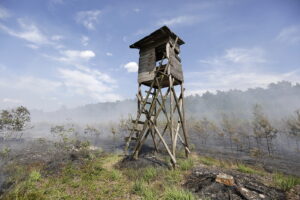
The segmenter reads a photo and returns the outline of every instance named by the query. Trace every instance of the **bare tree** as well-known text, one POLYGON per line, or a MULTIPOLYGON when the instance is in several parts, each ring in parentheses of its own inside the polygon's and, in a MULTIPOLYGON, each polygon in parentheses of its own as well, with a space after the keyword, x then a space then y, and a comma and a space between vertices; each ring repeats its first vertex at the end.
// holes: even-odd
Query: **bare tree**
POLYGON ((232 119, 229 118, 228 115, 224 114, 222 116, 222 128, 225 135, 228 135, 229 138, 231 151, 233 151, 233 139, 236 133, 236 128, 232 119))
POLYGON ((257 141, 258 147, 259 149, 261 144, 261 140, 263 137, 266 141, 267 146, 268 154, 271 155, 273 151, 273 147, 272 140, 275 138, 278 131, 278 130, 273 127, 266 116, 264 114, 261 106, 257 104, 254 107, 253 113, 254 117, 253 122, 253 131, 256 139, 257 141))
POLYGON ((297 110, 296 113, 296 117, 291 117, 293 118, 288 119, 287 123, 288 129, 289 134, 294 138, 295 138, 297 148, 297 152, 299 152, 300 151, 299 147, 300 131, 300 110, 297 110))
POLYGON ((89 125, 88 124, 84 130, 84 134, 89 135, 93 137, 95 137, 94 144, 95 146, 98 145, 100 134, 101 136, 101 131, 98 129, 92 126, 89 125))

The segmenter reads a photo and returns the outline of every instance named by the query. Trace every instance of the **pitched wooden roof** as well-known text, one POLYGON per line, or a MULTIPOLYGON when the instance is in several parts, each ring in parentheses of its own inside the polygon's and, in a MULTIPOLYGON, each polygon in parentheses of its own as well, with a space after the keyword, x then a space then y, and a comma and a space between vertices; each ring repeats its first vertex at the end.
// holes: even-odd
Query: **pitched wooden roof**
POLYGON ((142 47, 150 45, 156 42, 158 39, 163 38, 169 36, 175 40, 177 36, 178 38, 178 45, 180 45, 184 44, 184 41, 180 38, 174 33, 166 26, 164 26, 159 29, 155 31, 149 35, 145 37, 131 45, 130 44, 130 48, 136 48, 140 49, 142 47))

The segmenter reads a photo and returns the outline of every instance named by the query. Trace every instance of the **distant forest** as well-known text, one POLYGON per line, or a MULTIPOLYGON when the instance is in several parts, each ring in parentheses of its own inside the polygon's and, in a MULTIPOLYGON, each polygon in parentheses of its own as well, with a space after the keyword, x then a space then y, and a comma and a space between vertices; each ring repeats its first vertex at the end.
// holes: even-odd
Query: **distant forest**
MULTIPOLYGON (((218 91, 214 94, 210 92, 207 92, 202 95, 193 95, 185 97, 185 108, 187 118, 194 118, 199 119, 205 117, 214 120, 219 121, 222 114, 228 114, 245 119, 250 119, 253 115, 253 108, 257 103, 262 107, 265 114, 272 120, 277 120, 284 119, 294 114, 296 110, 300 109, 300 84, 298 83, 294 85, 286 81, 269 84, 266 89, 260 88, 252 88, 245 91, 238 90, 222 91, 218 91)), ((135 116, 137 107, 135 98, 130 100, 126 100, 114 102, 91 104, 71 109, 63 108, 54 112, 46 112, 34 110, 31 111, 33 122, 39 122, 46 121, 54 122, 71 121, 84 123, 89 122, 102 122, 117 121, 130 115, 135 116)))

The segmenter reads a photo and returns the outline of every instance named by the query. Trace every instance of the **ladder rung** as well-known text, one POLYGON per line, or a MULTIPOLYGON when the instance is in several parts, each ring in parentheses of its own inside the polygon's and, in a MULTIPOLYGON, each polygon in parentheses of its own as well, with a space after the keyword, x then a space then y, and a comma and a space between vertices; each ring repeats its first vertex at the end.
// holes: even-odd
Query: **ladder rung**
POLYGON ((155 95, 155 93, 147 91, 144 92, 148 93, 152 95, 155 95))
POLYGON ((142 121, 132 120, 132 123, 136 123, 137 122, 138 124, 142 124, 146 123, 142 121))
MULTIPOLYGON (((131 137, 131 140, 137 140, 137 138, 135 137, 131 137)), ((130 137, 125 137, 125 141, 128 141, 130 137)))
POLYGON ((131 131, 135 131, 140 132, 142 130, 136 129, 128 129, 131 131))
MULTIPOLYGON (((148 112, 142 111, 143 114, 148 114, 148 112)), ((155 116, 155 114, 152 114, 152 116, 155 116)))

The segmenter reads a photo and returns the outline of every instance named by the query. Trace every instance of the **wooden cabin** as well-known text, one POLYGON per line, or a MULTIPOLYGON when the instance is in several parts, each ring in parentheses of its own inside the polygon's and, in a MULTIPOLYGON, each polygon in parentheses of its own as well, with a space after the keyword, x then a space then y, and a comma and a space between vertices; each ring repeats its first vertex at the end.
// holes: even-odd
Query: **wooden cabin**
MULTIPOLYGON (((171 66, 166 74, 171 74, 174 79, 173 85, 180 85, 183 81, 183 74, 182 69, 181 60, 179 56, 180 50, 180 45, 184 44, 184 41, 171 31, 167 26, 163 26, 163 27, 155 31, 149 35, 131 45, 130 44, 130 48, 135 48, 139 49, 139 56, 138 83, 145 85, 150 86, 154 80, 156 73, 154 72, 158 70, 162 72, 167 65, 171 66)), ((169 86, 169 79, 166 75, 160 83, 161 88, 169 86)), ((157 88, 156 82, 153 87, 157 88)))

